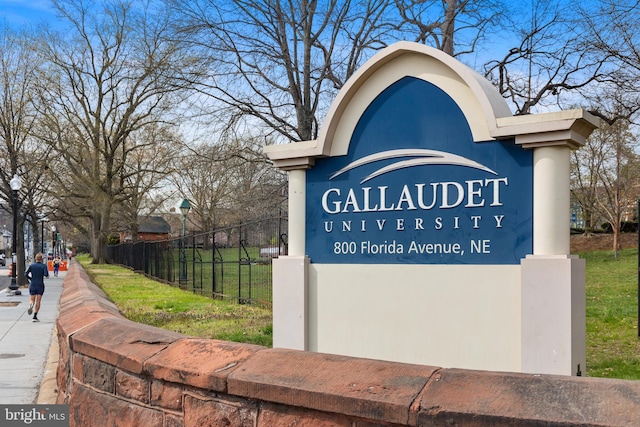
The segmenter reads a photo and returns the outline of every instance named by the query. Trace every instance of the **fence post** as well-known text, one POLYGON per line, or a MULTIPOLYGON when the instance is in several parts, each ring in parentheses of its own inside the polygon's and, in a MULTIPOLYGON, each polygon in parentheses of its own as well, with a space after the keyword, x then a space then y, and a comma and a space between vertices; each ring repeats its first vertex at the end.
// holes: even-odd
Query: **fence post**
POLYGON ((215 231, 212 229, 210 233, 211 241, 211 269, 212 273, 211 283, 212 289, 211 296, 213 299, 215 292, 215 286, 216 282, 215 271, 215 251, 216 247, 215 236, 215 231))
POLYGON ((238 303, 240 304, 242 300, 241 297, 241 289, 242 261, 242 226, 239 227, 238 240, 238 303))
POLYGON ((192 265, 191 276, 192 292, 195 293, 196 277, 196 237, 195 233, 192 233, 192 265))

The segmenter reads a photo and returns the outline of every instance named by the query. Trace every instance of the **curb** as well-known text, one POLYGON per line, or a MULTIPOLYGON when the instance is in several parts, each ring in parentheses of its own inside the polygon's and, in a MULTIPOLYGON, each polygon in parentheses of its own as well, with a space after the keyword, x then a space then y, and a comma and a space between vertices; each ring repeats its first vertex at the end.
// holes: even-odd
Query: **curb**
POLYGON ((57 335, 57 327, 54 326, 46 363, 45 363, 43 376, 37 398, 37 404, 56 404, 58 392, 57 383, 57 368, 59 360, 59 349, 57 335))

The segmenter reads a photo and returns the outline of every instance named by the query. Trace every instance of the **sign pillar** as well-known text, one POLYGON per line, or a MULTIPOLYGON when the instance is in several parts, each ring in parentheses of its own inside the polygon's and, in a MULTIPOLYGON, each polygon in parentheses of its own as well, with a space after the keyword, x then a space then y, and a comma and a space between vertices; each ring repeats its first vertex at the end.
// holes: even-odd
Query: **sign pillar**
POLYGON ((586 369, 586 269, 584 260, 570 254, 570 150, 580 147, 596 125, 596 119, 579 110, 547 114, 548 120, 542 119, 535 130, 523 126, 527 118, 509 117, 517 144, 533 149, 534 175, 533 193, 534 197, 533 253, 521 261, 521 342, 522 372, 567 375, 585 375, 586 369))
POLYGON ((288 255, 272 260, 273 270, 273 348, 286 348, 300 350, 308 350, 308 280, 309 258, 305 256, 305 223, 306 171, 302 169, 292 169, 288 171, 289 177, 289 202, 288 255))
POLYGON ((289 256, 305 256, 305 201, 306 171, 298 169, 289 171, 289 199, 288 203, 289 217, 289 229, 288 252, 289 256))
POLYGON ((570 190, 569 186, 570 178, 570 148, 565 145, 539 147, 534 149, 534 200, 533 251, 534 255, 568 255, 570 251, 570 236, 568 230, 568 218, 570 218, 570 190))

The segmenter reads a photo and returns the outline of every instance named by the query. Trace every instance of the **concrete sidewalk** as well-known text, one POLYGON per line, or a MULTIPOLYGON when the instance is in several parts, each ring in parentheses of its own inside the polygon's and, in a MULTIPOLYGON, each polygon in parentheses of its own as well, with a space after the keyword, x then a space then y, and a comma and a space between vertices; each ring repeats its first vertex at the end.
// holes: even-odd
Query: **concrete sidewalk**
POLYGON ((22 295, 10 295, 6 289, 0 292, 0 404, 22 404, 55 403, 55 372, 58 355, 56 351, 58 339, 53 339, 59 308, 59 302, 63 287, 63 282, 66 272, 60 272, 58 277, 54 277, 50 271, 50 277, 45 280, 45 289, 38 317, 41 322, 32 322, 32 316, 27 314, 29 303, 29 288, 20 288, 22 295), (46 383, 50 385, 42 389, 49 395, 39 398, 41 385, 46 383), (51 382, 51 373, 54 378, 51 382))

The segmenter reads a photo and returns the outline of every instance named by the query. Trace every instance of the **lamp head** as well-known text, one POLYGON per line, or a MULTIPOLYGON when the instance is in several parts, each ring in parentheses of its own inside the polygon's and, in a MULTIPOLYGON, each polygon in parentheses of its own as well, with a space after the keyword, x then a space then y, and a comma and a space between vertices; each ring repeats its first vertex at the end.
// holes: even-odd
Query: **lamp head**
POLYGON ((20 178, 17 174, 14 174, 13 178, 10 181, 10 186, 11 190, 16 191, 20 190, 22 186, 22 182, 20 178))
POLYGON ((185 198, 180 205, 179 208, 183 216, 186 216, 189 212, 191 208, 189 201, 185 198))

